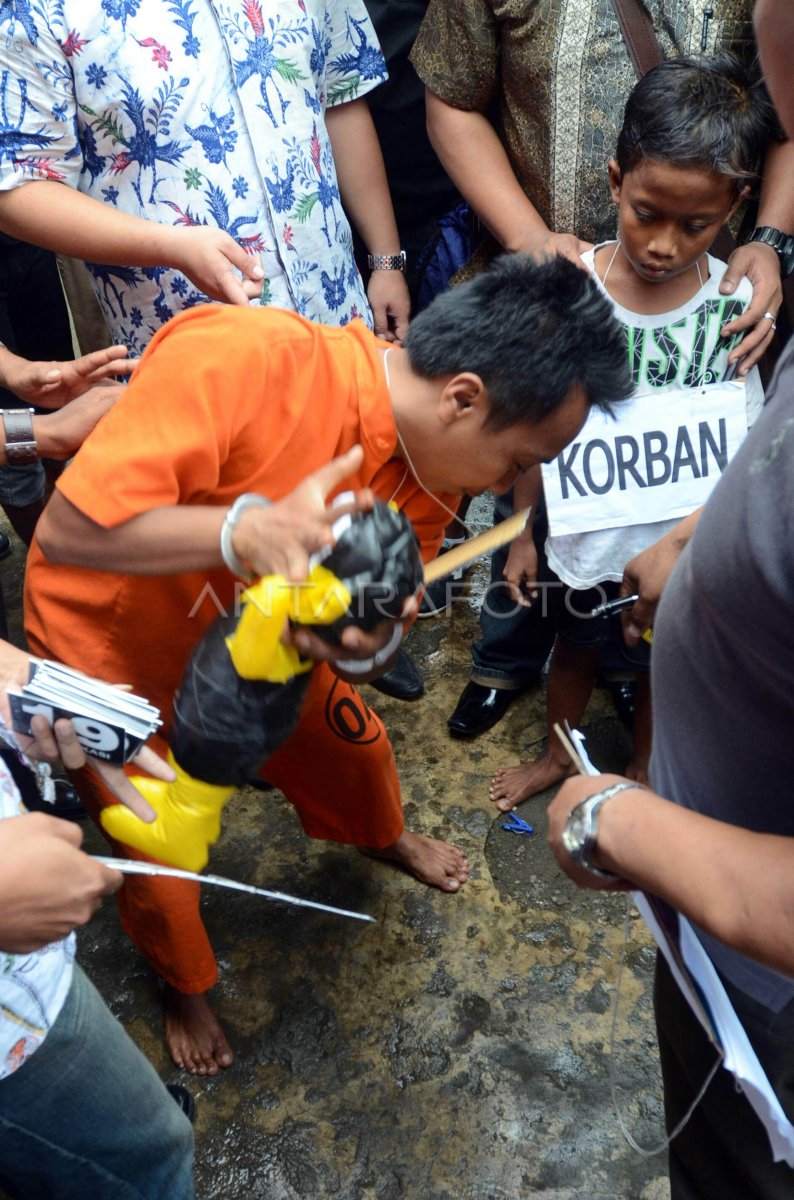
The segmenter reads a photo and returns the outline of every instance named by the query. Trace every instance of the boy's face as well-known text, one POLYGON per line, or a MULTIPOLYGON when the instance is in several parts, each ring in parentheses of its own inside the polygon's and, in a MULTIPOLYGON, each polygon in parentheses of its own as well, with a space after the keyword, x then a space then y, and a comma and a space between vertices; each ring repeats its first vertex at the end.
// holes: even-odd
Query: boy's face
POLYGON ((498 494, 509 490, 519 472, 542 462, 552 461, 575 437, 588 415, 589 407, 582 389, 574 388, 561 406, 550 416, 535 424, 521 423, 496 430, 487 424, 488 400, 461 407, 436 427, 437 431, 411 447, 411 456, 419 478, 430 491, 476 495, 490 489, 498 494))
POLYGON ((676 166, 670 163, 644 159, 622 176, 616 162, 608 164, 612 197, 619 209, 619 236, 623 250, 635 272, 646 282, 657 283, 666 281, 688 270, 709 248, 721 227, 739 202, 734 181, 725 176, 701 168, 676 166))

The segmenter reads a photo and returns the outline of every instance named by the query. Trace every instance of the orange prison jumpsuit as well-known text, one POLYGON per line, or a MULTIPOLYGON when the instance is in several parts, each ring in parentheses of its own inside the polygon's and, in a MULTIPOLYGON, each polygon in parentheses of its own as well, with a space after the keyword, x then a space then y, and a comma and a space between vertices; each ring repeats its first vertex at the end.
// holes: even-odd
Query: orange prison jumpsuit
MULTIPOLYGON (((311 324, 294 313, 275 309, 204 306, 181 314, 156 333, 123 396, 95 430, 57 484, 64 497, 100 526, 110 529, 144 512, 169 505, 230 505, 241 493, 256 492, 276 501, 313 471, 360 441, 366 454, 361 469, 344 487, 372 487, 383 500, 394 498, 414 523, 426 560, 437 552, 448 513, 407 478, 403 462, 392 458, 397 436, 375 336, 358 321, 342 329, 311 324)), ((226 569, 150 577, 49 564, 34 541, 28 560, 26 580, 26 630, 32 652, 62 661, 108 682, 123 682, 161 708, 167 732, 172 697, 192 648, 219 611, 231 609, 241 586, 226 569)), ((293 802, 306 832, 313 837, 375 847, 393 844, 404 828, 394 755, 381 722, 351 687, 320 663, 314 670, 298 728, 261 772, 293 802)), ((167 878, 127 877, 119 896, 123 925, 136 945, 168 983, 186 994, 206 991, 217 979, 216 961, 198 911, 199 886, 167 878)), ((91 774, 83 772, 78 786, 92 816, 113 799, 91 774)), ((145 857, 121 845, 116 851, 124 857, 145 857)))

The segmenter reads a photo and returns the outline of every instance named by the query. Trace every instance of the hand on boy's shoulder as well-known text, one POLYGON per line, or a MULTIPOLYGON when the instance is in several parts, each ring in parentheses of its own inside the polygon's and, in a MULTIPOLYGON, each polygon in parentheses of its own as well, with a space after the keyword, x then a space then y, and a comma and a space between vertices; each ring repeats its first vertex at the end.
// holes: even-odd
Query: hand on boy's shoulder
POLYGON ((734 294, 743 276, 747 276, 753 288, 752 300, 743 314, 726 324, 720 334, 726 339, 739 334, 744 334, 740 343, 731 351, 729 362, 741 360, 739 374, 744 375, 754 366, 768 349, 775 331, 775 322, 769 315, 777 316, 783 301, 780 261, 776 251, 764 243, 752 242, 738 247, 731 255, 719 289, 722 295, 734 294))

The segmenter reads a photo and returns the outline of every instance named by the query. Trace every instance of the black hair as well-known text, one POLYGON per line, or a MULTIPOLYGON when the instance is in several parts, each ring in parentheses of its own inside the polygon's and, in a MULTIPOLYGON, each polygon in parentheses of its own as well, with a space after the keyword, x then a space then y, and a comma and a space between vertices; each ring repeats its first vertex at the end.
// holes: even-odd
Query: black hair
POLYGON ((770 138, 779 135, 775 111, 759 72, 742 66, 733 55, 725 52, 709 56, 670 58, 651 69, 635 86, 628 99, 615 155, 622 175, 646 159, 709 170, 733 180, 736 192, 759 177, 763 157, 770 138))
POLYGON ((413 371, 426 378, 434 379, 469 371, 481 377, 491 405, 487 423, 496 430, 520 423, 538 423, 559 408, 577 385, 583 389, 589 403, 609 412, 613 404, 628 397, 633 389, 624 330, 614 316, 610 302, 601 293, 586 270, 559 256, 539 261, 524 253, 503 256, 481 275, 443 293, 412 320, 404 344, 413 371))

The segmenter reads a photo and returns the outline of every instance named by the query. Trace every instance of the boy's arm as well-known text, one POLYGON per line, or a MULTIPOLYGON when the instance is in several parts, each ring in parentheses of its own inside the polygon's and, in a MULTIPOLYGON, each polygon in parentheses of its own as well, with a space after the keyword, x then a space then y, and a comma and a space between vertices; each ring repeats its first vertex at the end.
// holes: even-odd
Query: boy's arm
POLYGON ((533 537, 533 518, 542 490, 542 473, 539 466, 534 466, 519 474, 513 486, 515 512, 519 512, 528 507, 530 512, 523 530, 511 543, 503 573, 511 597, 515 603, 528 608, 537 594, 537 552, 533 537), (525 589, 529 590, 529 598, 525 589))
MULTIPOLYGON (((752 242, 737 248, 731 256, 720 286, 721 294, 732 294, 745 274, 753 284, 753 299, 743 314, 724 326, 721 335, 726 338, 741 332, 747 334, 729 356, 729 362, 742 358, 740 374, 744 375, 761 357, 772 340, 775 324, 763 315, 769 311, 777 316, 783 301, 780 259, 770 246, 757 242, 752 242)), ((769 226, 794 234, 794 141, 771 144, 765 159, 756 227, 769 226)))
MULTIPOLYGON (((593 864, 663 899, 720 941, 778 970, 794 976, 794 838, 758 834, 691 812, 649 791, 630 788, 609 799, 599 811, 597 845, 592 857, 593 864)), ((604 881, 582 869, 570 858, 561 838, 569 812, 577 803, 617 782, 631 782, 612 775, 577 777, 566 781, 549 807, 549 843, 561 868, 581 887, 605 887, 604 881)))
POLYGON ((102 264, 133 266, 164 266, 179 270, 210 298, 245 306, 261 292, 263 273, 259 257, 247 254, 230 235, 220 229, 205 226, 185 227, 169 226, 129 214, 77 191, 72 187, 50 180, 34 180, 7 191, 0 191, 0 229, 14 237, 75 258, 102 264))
MULTIPOLYGON (((361 98, 326 109, 326 125, 333 152, 342 201, 369 253, 382 256, 400 255, 400 243, 379 142, 366 100, 361 98)), ((376 333, 388 340, 402 341, 407 331, 410 314, 410 299, 403 271, 374 270, 369 278, 368 295, 373 312, 376 333)))

